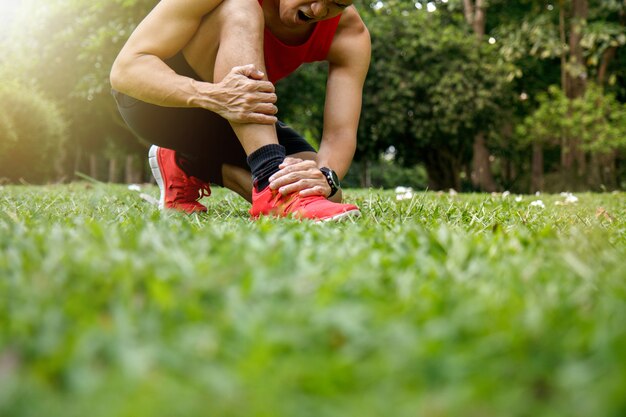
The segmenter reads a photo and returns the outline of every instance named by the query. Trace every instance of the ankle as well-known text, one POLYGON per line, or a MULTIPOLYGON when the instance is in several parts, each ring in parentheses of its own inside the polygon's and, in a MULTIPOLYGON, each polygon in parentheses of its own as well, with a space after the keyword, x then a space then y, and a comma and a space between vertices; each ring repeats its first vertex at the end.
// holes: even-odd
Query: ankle
POLYGON ((285 148, 281 145, 277 144, 270 144, 262 147, 253 152, 248 156, 247 161, 252 173, 254 186, 257 192, 262 190, 269 186, 269 177, 279 170, 279 165, 282 163, 286 156, 285 148))

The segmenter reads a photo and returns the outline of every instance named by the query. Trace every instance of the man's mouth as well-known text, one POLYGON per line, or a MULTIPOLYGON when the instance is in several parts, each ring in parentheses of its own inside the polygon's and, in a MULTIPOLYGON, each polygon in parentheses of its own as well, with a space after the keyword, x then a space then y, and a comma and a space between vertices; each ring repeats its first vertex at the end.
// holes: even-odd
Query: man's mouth
POLYGON ((299 19, 305 22, 308 22, 314 19, 314 18, 307 15, 302 11, 300 10, 299 9, 298 14, 299 19))

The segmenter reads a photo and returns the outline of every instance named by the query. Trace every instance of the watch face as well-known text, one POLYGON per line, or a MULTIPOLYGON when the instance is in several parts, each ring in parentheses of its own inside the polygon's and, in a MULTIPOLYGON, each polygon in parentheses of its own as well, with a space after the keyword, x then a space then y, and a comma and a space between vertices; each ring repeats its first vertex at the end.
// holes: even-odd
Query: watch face
POLYGON ((336 188, 340 188, 340 186, 339 179, 337 175, 332 169, 325 167, 319 169, 325 174, 325 175, 330 186, 336 188))

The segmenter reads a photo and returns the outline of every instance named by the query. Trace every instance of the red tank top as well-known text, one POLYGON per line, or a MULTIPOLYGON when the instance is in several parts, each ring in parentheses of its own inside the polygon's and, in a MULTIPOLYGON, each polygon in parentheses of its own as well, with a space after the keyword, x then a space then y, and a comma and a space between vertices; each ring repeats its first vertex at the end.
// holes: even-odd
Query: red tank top
MULTIPOLYGON (((300 45, 293 46, 285 44, 276 38, 266 27, 264 33, 264 46, 265 62, 269 80, 274 83, 292 73, 302 64, 307 62, 322 61, 326 59, 340 19, 342 15, 339 15, 334 18, 320 21, 316 23, 313 32, 307 41, 300 45)), ((259 0, 260 5, 263 0, 259 0)))

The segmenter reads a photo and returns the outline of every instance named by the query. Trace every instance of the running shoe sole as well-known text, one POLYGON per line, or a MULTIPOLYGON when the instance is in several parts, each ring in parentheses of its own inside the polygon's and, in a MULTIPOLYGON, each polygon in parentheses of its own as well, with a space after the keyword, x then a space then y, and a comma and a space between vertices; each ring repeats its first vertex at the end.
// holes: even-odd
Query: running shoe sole
POLYGON ((356 209, 354 210, 350 210, 331 217, 324 219, 319 220, 322 222, 342 221, 352 218, 354 218, 359 217, 361 214, 360 210, 356 209))
POLYGON ((158 207, 162 210, 165 205, 165 191, 163 182, 163 178, 159 164, 158 159, 158 146, 152 145, 149 151, 149 163, 153 176, 155 179, 160 190, 160 197, 158 207))

